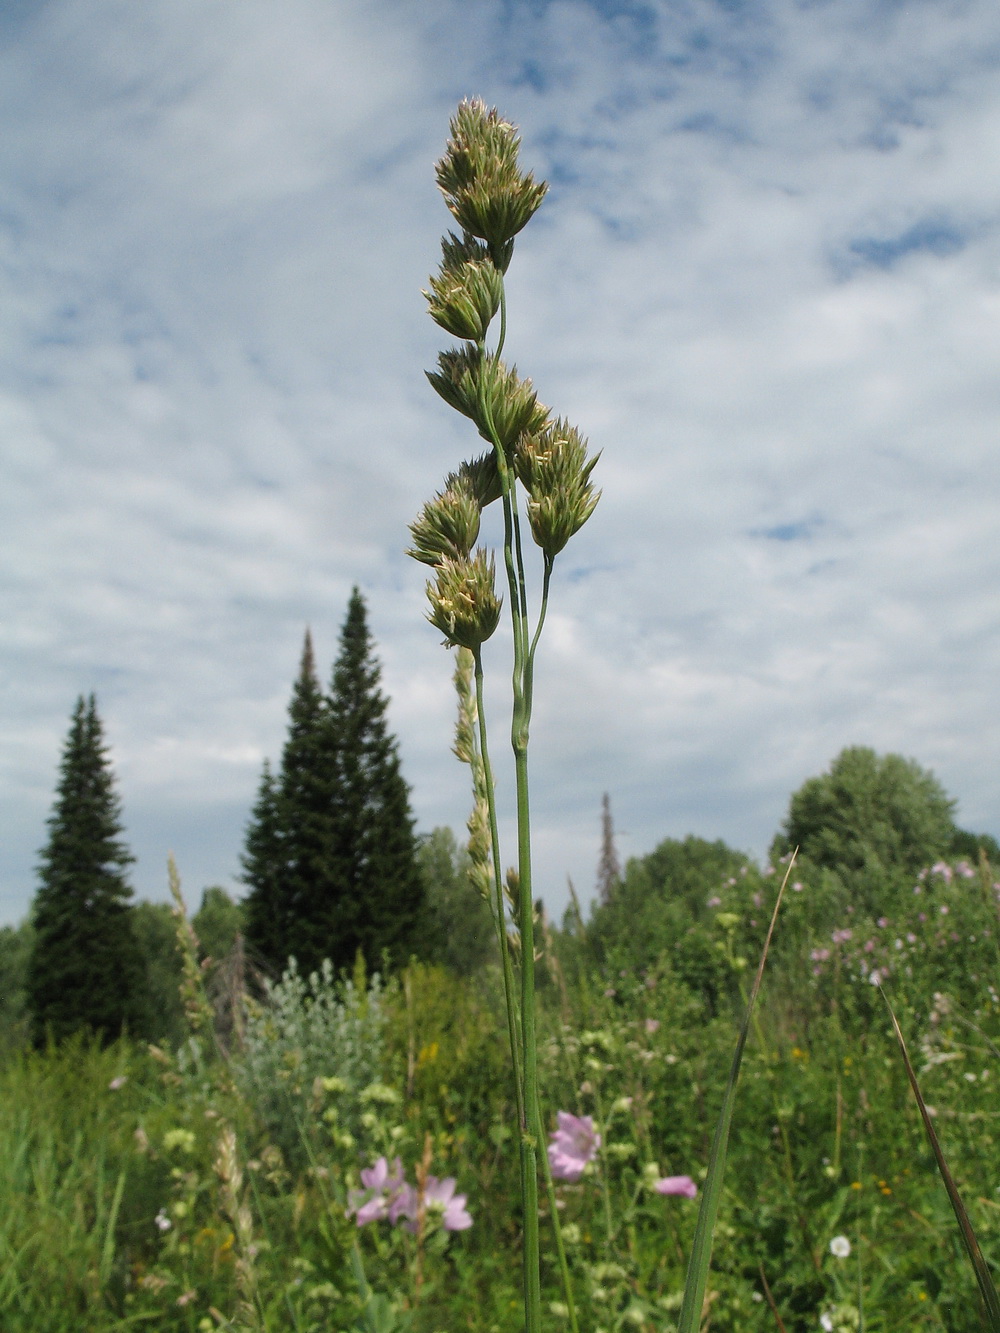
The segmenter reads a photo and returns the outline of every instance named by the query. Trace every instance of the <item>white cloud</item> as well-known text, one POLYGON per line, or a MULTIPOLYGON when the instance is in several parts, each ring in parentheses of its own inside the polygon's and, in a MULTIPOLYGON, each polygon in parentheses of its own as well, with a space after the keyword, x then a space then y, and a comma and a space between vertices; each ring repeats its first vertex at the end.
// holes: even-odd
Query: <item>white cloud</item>
MULTIPOLYGON (((521 241, 510 275, 510 357, 602 449, 600 509, 563 558, 539 673, 534 765, 541 883, 558 908, 566 871, 589 894, 598 850, 600 793, 610 790, 627 854, 692 830, 762 853, 793 788, 851 742, 904 752, 937 769, 969 825, 997 832, 995 570, 1000 260, 997 219, 1000 18, 984 0, 953 6, 882 3, 707 5, 321 3, 51 1, 0 27, 0 440, 4 458, 0 808, 5 826, 0 908, 12 920, 24 912, 73 698, 95 688, 113 746, 142 892, 162 894, 165 849, 177 852, 191 895, 206 881, 231 881, 263 754, 277 755, 304 624, 328 664, 352 583, 365 589, 420 825, 465 820, 465 776, 450 756, 450 664, 422 616, 423 571, 402 557, 408 519, 473 440, 422 381, 441 344, 419 298, 447 220, 430 175, 456 97, 479 91, 522 125, 525 160, 553 182, 550 198, 521 241)), ((506 669, 498 646, 492 711, 500 744, 506 669)))

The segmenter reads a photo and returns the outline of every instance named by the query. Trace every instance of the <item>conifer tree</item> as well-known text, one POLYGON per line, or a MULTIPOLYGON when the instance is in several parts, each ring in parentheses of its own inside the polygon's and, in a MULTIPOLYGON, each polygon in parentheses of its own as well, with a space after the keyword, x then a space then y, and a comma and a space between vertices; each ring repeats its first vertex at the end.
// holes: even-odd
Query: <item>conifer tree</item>
POLYGON ((363 599, 353 590, 328 698, 318 684, 311 640, 307 633, 300 670, 289 708, 289 731, 277 780, 265 773, 247 835, 243 877, 249 885, 246 931, 249 947, 275 972, 281 972, 291 955, 306 974, 328 957, 336 968, 351 966, 360 948, 370 966, 378 966, 385 950, 395 962, 406 957, 421 913, 424 893, 406 783, 402 780, 396 743, 388 731, 385 716, 387 701, 379 689, 380 669, 373 656, 363 599))
POLYGON ((331 848, 330 808, 333 777, 329 753, 329 709, 317 676, 311 635, 307 629, 298 673, 289 707, 289 732, 283 751, 279 777, 275 781, 266 765, 247 836, 243 875, 251 890, 246 902, 248 943, 263 963, 279 974, 293 955, 306 971, 323 959, 322 949, 317 958, 314 936, 320 925, 317 905, 330 878, 331 848))
POLYGON ((246 921, 246 935, 259 959, 273 969, 280 972, 285 956, 283 952, 286 923, 281 900, 281 890, 284 874, 281 815, 279 811, 280 785, 272 773, 269 760, 265 759, 257 798, 247 827, 244 853, 242 857, 243 879, 250 891, 243 902, 246 921))
POLYGON ((328 933, 326 948, 336 967, 349 966, 360 948, 369 964, 378 966, 383 950, 395 961, 402 962, 414 944, 424 905, 424 885, 419 869, 408 787, 403 779, 396 741, 387 730, 387 700, 380 690, 380 668, 372 650, 364 602, 357 588, 353 589, 331 682, 329 726, 331 769, 335 777, 333 792, 333 862, 329 897, 323 916, 328 933))
POLYGON ((132 921, 130 889, 125 869, 133 860, 122 838, 121 808, 105 746, 94 695, 77 701, 62 759, 48 842, 40 855, 40 886, 33 904, 34 935, 27 976, 27 998, 35 1043, 44 1042, 50 1034, 56 1041, 86 1028, 108 1041, 125 1029, 140 1030, 144 1020, 144 964, 132 921))

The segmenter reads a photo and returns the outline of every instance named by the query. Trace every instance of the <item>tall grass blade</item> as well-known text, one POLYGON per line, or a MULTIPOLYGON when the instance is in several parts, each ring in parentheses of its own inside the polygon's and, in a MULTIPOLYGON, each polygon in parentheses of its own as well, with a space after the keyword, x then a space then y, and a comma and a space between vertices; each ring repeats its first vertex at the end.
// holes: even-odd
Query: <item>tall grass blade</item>
POLYGON ((123 1168, 119 1173, 107 1221, 99 1268, 99 1280, 102 1288, 106 1285, 110 1276, 115 1254, 115 1229, 124 1191, 126 1180, 126 1172, 123 1168))
POLYGON ((733 1057, 713 1141, 685 1283, 684 1298, 680 1314, 677 1333, 698 1333, 707 1285, 715 1227, 722 1191, 731 1121, 734 1106, 737 1080, 769 949, 785 888, 795 862, 794 852, 789 863, 777 897, 733 1057))
POLYGON ((971 1221, 956 1184, 947 1164, 927 1107, 923 1099, 903 1035, 890 1002, 880 985, 880 990, 885 1001, 900 1049, 911 1088, 915 1098, 943 1181, 956 1217, 964 1245, 974 1270, 986 1312, 990 1333, 1000 1333, 1000 1298, 975 1234, 971 1221))

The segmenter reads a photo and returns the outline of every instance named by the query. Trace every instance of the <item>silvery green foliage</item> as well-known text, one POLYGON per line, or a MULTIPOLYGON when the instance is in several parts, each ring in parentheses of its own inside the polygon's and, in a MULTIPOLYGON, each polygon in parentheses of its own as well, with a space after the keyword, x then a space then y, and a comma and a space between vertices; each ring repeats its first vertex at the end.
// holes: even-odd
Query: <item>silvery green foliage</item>
POLYGON ((324 960, 321 971, 303 979, 293 958, 279 982, 268 984, 263 1002, 252 1004, 247 1018, 242 1059, 242 1080, 274 1139, 291 1158, 299 1158, 320 1119, 333 1132, 363 1142, 366 1133, 362 1120, 372 1100, 372 1089, 378 1089, 383 1051, 383 1001, 387 988, 375 973, 364 990, 350 980, 337 981, 329 960, 324 960))

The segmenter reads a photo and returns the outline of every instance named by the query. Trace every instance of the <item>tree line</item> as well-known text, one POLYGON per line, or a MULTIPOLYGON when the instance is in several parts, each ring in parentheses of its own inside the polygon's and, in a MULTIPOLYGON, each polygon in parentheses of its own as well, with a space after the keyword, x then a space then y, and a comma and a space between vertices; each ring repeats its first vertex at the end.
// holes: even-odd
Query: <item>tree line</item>
MULTIPOLYGON (((241 954, 260 975, 279 976, 292 958, 306 975, 328 957, 338 972, 350 968, 360 954, 369 970, 400 965, 413 956, 468 974, 494 957, 490 910, 469 884, 465 854, 447 828, 417 837, 396 740, 387 727, 387 707, 363 599, 356 588, 350 598, 328 689, 322 687, 308 630, 289 707, 287 736, 277 768, 265 762, 241 857, 246 894, 237 904, 219 887, 207 889, 193 921, 209 967, 218 965, 239 938, 241 954)), ((20 1005, 30 1038, 37 1044, 86 1028, 109 1040, 124 1030, 158 1039, 169 1035, 179 963, 170 908, 163 904, 135 903, 127 877, 133 859, 124 840, 121 808, 94 695, 77 700, 63 752, 47 841, 39 856, 39 888, 25 927, 0 931, 0 975, 8 1018, 20 1005)), ((848 912, 876 916, 887 894, 940 858, 985 858, 1000 868, 1000 847, 992 837, 965 832, 954 822, 954 804, 935 777, 913 761, 853 746, 791 796, 787 818, 770 848, 775 865, 797 848, 797 872, 815 886, 812 911, 835 921, 848 912)), ((609 801, 605 795, 595 903, 586 927, 574 908, 563 923, 565 940, 575 935, 591 965, 647 966, 672 945, 678 967, 710 1000, 720 960, 706 922, 714 886, 754 868, 750 858, 719 841, 669 839, 620 870, 609 801)))
MULTIPOLYGON (((265 760, 258 796, 247 825, 241 875, 248 891, 237 905, 217 886, 207 890, 193 923, 197 934, 208 937, 216 960, 238 935, 255 971, 277 978, 292 958, 305 975, 329 958, 337 971, 351 967, 360 953, 369 970, 402 964, 411 956, 463 965, 463 957, 473 964, 491 950, 492 918, 478 899, 456 915, 465 893, 463 853, 447 829, 418 839, 396 740, 388 729, 386 698, 362 597, 355 587, 349 602, 328 690, 321 686, 308 630, 290 703, 287 738, 276 770, 265 760)), ((47 841, 39 856, 39 884, 25 931, 0 934, 0 972, 22 979, 26 1023, 35 1044, 62 1039, 83 1027, 110 1039, 123 1030, 158 1037, 177 962, 170 911, 166 905, 135 903, 127 876, 134 859, 124 841, 122 811, 95 697, 78 699, 64 747, 47 841)))

